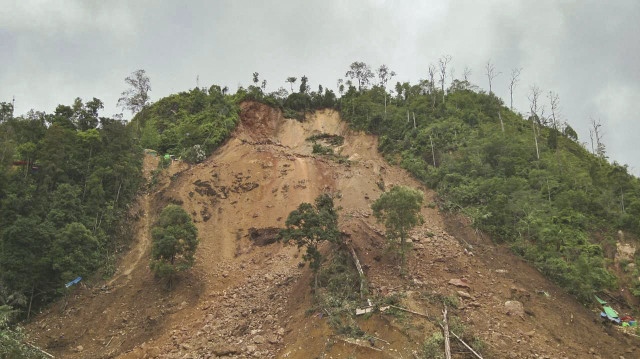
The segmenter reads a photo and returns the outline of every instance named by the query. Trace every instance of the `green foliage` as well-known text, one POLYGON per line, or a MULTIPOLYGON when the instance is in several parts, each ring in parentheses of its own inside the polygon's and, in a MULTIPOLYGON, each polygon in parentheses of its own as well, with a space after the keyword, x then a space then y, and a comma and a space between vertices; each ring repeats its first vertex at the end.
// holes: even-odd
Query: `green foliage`
POLYGON ((328 155, 333 155, 334 153, 333 149, 329 147, 328 147, 317 143, 313 145, 312 152, 313 154, 328 155))
POLYGON ((354 317, 355 310, 360 299, 359 290, 359 275, 355 268, 351 258, 345 247, 339 246, 334 246, 331 257, 325 265, 321 266, 318 275, 318 284, 314 293, 314 301, 319 310, 330 314, 328 322, 337 333, 353 337, 361 337, 364 333, 357 324, 354 317))
POLYGON ((544 273, 583 300, 588 300, 593 292, 616 286, 616 278, 606 270, 603 252, 597 238, 621 229, 640 235, 640 181, 629 173, 626 167, 610 163, 591 154, 577 142, 577 133, 568 124, 560 131, 542 124, 551 122, 538 116, 537 130, 540 158, 536 154, 531 122, 506 108, 498 97, 475 91, 471 86, 452 86, 443 97, 442 92, 421 84, 397 83, 395 96, 384 106, 386 92, 378 86, 359 91, 352 87, 340 100, 341 115, 354 128, 380 135, 379 150, 390 162, 399 164, 439 193, 440 209, 462 211, 471 217, 474 226, 491 234, 495 240, 512 243, 515 251, 529 260, 544 273), (504 123, 503 133, 498 111, 504 123))
POLYGON ((151 254, 152 258, 150 266, 151 270, 159 276, 168 278, 170 284, 175 274, 180 271, 183 271, 192 267, 194 263, 194 255, 198 245, 198 232, 189 214, 179 206, 175 205, 169 205, 162 210, 158 220, 154 225, 151 233, 153 242, 151 254))
POLYGON ((286 243, 291 241, 300 248, 305 246, 306 252, 303 258, 310 263, 310 268, 315 272, 315 287, 318 287, 318 271, 322 262, 322 256, 317 247, 323 242, 338 243, 340 238, 340 233, 338 229, 338 215, 333 203, 333 199, 328 194, 324 194, 317 197, 314 205, 307 203, 301 203, 298 208, 290 213, 285 223, 286 228, 280 231, 280 238, 286 243))
POLYGON ((433 359, 444 358, 443 350, 444 340, 443 334, 439 331, 437 331, 432 333, 430 337, 426 338, 422 345, 421 352, 421 358, 428 359, 433 359))
POLYGON ((306 140, 315 143, 318 141, 323 141, 333 146, 341 146, 344 142, 344 137, 338 135, 334 135, 326 133, 322 133, 320 134, 314 135, 307 138, 306 140))
MULTIPOLYGON (((71 106, 59 105, 52 114, 32 111, 23 116, 6 118, 0 125, 0 281, 11 291, 33 299, 31 309, 37 309, 64 291, 64 282, 79 276, 87 278, 106 261, 107 253, 113 253, 117 241, 126 239, 123 223, 128 212, 128 205, 134 198, 141 182, 142 152, 136 143, 133 131, 124 121, 98 116, 103 103, 95 98, 85 103, 78 97, 71 106), (14 160, 20 165, 11 166, 14 160)), ((26 305, 19 303, 12 306, 17 310, 26 309, 26 305)))
POLYGON ((378 221, 384 223, 386 230, 386 238, 393 244, 399 244, 399 249, 401 257, 401 266, 404 267, 405 261, 405 254, 407 245, 406 241, 409 231, 417 225, 423 222, 420 211, 424 196, 422 192, 405 186, 395 186, 389 191, 384 193, 373 203, 372 208, 374 215, 378 221))
POLYGON ((185 160, 191 162, 201 162, 224 141, 235 127, 239 119, 239 108, 235 105, 233 96, 223 94, 219 86, 214 85, 208 90, 197 88, 187 92, 170 95, 145 108, 132 119, 132 124, 139 132, 140 140, 143 147, 157 150, 161 153, 170 153, 181 157, 185 160))

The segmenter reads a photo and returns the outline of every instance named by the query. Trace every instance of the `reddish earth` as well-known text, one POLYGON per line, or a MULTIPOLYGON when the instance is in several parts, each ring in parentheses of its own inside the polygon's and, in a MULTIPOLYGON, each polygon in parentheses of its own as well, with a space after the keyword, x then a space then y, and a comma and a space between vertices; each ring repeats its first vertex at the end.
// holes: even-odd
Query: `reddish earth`
MULTIPOLYGON (((140 216, 134 224, 137 235, 130 249, 122 258, 114 278, 74 289, 66 304, 62 300, 37 317, 27 328, 37 345, 61 358, 414 358, 424 338, 439 330, 434 322, 413 314, 376 313, 367 319, 359 317, 360 328, 380 339, 373 348, 349 343, 334 333, 320 313, 306 313, 313 304, 309 288, 310 274, 306 267, 300 268, 301 253, 297 248, 270 242, 268 232, 249 235, 251 229, 282 227, 289 211, 325 192, 337 194, 341 230, 350 234, 374 297, 402 294, 401 304, 411 310, 441 318, 441 303, 430 299, 439 294, 459 297, 460 306, 449 311, 486 344, 484 358, 639 358, 638 341, 598 322, 597 314, 586 308, 544 278, 527 263, 475 232, 463 218, 448 216, 426 206, 422 211, 426 222, 413 233, 413 249, 407 265, 407 277, 401 278, 382 237, 382 228, 371 215, 370 205, 382 192, 377 183, 383 180, 387 189, 396 183, 423 189, 428 204, 435 196, 404 171, 386 163, 377 152, 377 138, 349 130, 334 111, 321 111, 309 116, 305 122, 284 119, 279 111, 257 103, 243 103, 240 125, 228 142, 203 163, 191 166, 177 161, 163 173, 154 189, 141 195, 131 212, 140 216), (191 213, 201 236, 194 269, 182 274, 170 291, 150 273, 148 266, 150 246, 149 229, 161 209, 168 203, 178 203, 191 213), (353 161, 343 165, 328 158, 312 155, 307 137, 321 132, 345 136, 345 144, 336 149, 353 161), (522 302, 523 312, 507 314, 506 301, 522 302), (461 279, 468 288, 458 288, 448 281, 461 279), (259 245, 252 243, 251 236, 260 240, 259 245)), ((473 357, 456 342, 452 342, 454 359, 473 357)), ((156 166, 154 157, 145 157, 145 175, 156 166)))

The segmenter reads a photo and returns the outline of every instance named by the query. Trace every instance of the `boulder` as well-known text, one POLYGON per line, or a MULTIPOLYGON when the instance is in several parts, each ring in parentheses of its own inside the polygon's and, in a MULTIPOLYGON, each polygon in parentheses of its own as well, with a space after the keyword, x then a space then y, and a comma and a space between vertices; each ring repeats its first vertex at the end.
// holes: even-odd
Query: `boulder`
POLYGON ((524 317, 525 312, 524 311, 523 305, 521 302, 514 300, 510 301, 506 301, 504 304, 505 308, 505 314, 517 316, 524 317))

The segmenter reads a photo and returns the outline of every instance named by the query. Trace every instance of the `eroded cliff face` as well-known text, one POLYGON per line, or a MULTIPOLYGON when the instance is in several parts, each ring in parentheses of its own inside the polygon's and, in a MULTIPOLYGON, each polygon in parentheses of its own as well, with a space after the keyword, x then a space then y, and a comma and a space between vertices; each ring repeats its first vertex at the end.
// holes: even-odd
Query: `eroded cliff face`
MULTIPOLYGON (((176 161, 161 177, 157 186, 140 197, 135 209, 140 219, 135 223, 137 236, 130 250, 123 256, 115 277, 93 286, 77 288, 67 301, 52 306, 28 327, 37 344, 61 358, 252 358, 348 358, 410 358, 419 353, 423 340, 440 329, 430 320, 411 314, 374 313, 370 318, 359 317, 358 325, 377 340, 356 344, 345 341, 330 328, 323 312, 307 312, 313 307, 308 267, 301 267, 302 253, 299 249, 272 241, 276 228, 283 227, 288 214, 302 202, 311 202, 321 193, 333 193, 340 209, 340 229, 347 234, 363 266, 372 297, 379 298, 397 294, 403 307, 440 318, 442 303, 432 298, 456 297, 459 305, 448 312, 486 344, 486 358, 575 358, 599 355, 603 357, 636 356, 635 345, 611 329, 593 322, 597 317, 544 278, 526 263, 474 231, 463 218, 446 216, 427 206, 421 211, 426 223, 412 233, 413 246, 406 269, 408 276, 400 277, 393 257, 387 250, 382 228, 371 215, 370 205, 386 189, 398 183, 424 190, 426 205, 434 200, 434 194, 397 167, 391 166, 377 153, 377 138, 349 130, 336 111, 320 111, 308 116, 306 122, 284 119, 279 111, 258 103, 242 103, 241 122, 232 137, 205 162, 192 166, 176 161), (194 269, 184 274, 170 292, 148 270, 150 246, 149 229, 162 208, 169 203, 178 203, 192 215, 201 236, 194 269), (333 150, 351 161, 338 161, 312 153, 312 143, 305 139, 321 133, 344 136, 344 143, 333 150), (522 312, 509 310, 515 304, 522 312)), ((145 158, 146 175, 156 166, 154 157, 145 158)), ((456 342, 456 358, 469 357, 456 342)))

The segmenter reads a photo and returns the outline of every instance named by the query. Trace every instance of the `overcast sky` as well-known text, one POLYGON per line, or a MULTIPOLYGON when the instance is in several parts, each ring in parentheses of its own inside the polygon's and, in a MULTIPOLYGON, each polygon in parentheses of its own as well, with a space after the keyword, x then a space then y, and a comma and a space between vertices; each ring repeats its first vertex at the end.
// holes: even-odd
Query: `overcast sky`
POLYGON ((452 55, 456 77, 461 77, 465 65, 472 69, 471 81, 483 88, 489 88, 483 67, 490 58, 502 74, 494 80, 493 91, 508 103, 509 74, 512 68, 524 68, 513 101, 521 113, 528 109, 527 94, 531 85, 536 84, 546 93, 551 89, 559 94, 563 118, 577 130, 582 142, 589 141, 589 118, 600 119, 605 129, 604 139, 610 158, 629 165, 637 176, 640 172, 640 81, 640 0, 586 1, 362 1, 238 1, 93 1, 89 0, 63 1, 0 0, 0 101, 10 101, 14 95, 17 115, 32 109, 52 112, 57 104, 71 104, 75 97, 100 98, 105 104, 104 116, 119 113, 115 103, 125 87, 123 79, 134 70, 144 68, 152 80, 152 100, 195 87, 198 76, 200 86, 227 85, 232 89, 250 84, 252 72, 257 71, 268 83, 269 91, 285 85, 285 77, 307 75, 314 90, 319 83, 333 87, 352 61, 363 61, 373 66, 387 64, 399 74, 393 81, 416 81, 426 76, 428 66, 444 54, 452 55))

